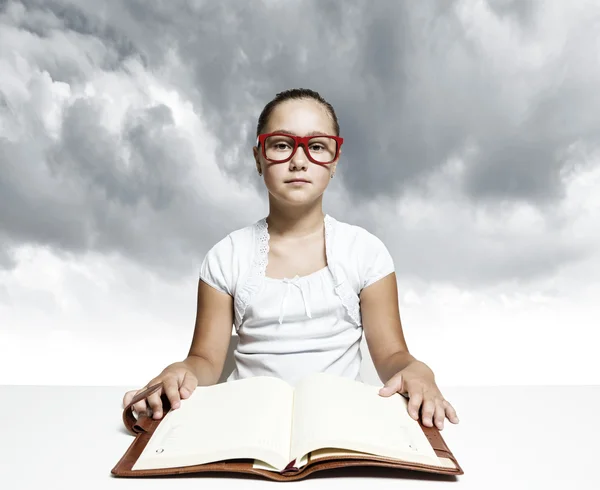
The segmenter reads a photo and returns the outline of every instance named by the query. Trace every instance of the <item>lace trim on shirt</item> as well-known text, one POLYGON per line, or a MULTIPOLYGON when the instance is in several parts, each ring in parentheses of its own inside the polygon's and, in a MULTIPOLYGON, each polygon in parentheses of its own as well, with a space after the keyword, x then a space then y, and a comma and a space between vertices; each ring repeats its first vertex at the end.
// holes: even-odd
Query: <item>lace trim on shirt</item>
POLYGON ((325 243, 327 262, 334 278, 335 284, 335 291, 342 303, 348 314, 357 326, 361 326, 361 319, 359 299, 355 291, 353 290, 344 274, 342 269, 338 267, 335 261, 333 260, 332 245, 335 239, 335 220, 328 215, 325 215, 325 243))
POLYGON ((269 240, 268 224, 265 217, 256 223, 254 228, 255 240, 255 250, 253 262, 251 270, 247 279, 236 298, 236 331, 241 326, 245 313, 247 307, 253 297, 259 290, 262 284, 266 271, 266 267, 268 262, 269 240))
MULTIPOLYGON (((252 267, 244 285, 236 296, 236 331, 241 326, 247 307, 256 293, 260 290, 265 276, 268 262, 269 242, 270 237, 266 217, 255 223, 255 252, 252 267)), ((332 251, 335 238, 335 220, 326 214, 324 219, 326 254, 328 266, 334 278, 335 284, 335 291, 351 319, 357 326, 361 326, 361 318, 358 294, 353 290, 341 268, 335 262, 332 251)))

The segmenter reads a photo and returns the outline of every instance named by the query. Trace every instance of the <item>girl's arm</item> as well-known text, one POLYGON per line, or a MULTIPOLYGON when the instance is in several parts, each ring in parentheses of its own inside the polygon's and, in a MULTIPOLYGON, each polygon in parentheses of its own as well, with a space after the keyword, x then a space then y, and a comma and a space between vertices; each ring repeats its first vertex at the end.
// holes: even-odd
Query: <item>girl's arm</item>
POLYGON ((184 362, 195 372, 199 386, 216 384, 221 376, 231 338, 234 314, 233 307, 233 297, 220 291, 199 280, 198 286, 197 309, 194 333, 188 356, 184 362))
POLYGON ((409 394, 408 412, 417 421, 421 408, 423 424, 432 427, 434 420, 437 428, 442 429, 446 416, 453 423, 459 423, 454 408, 444 398, 436 385, 433 370, 410 354, 403 333, 399 311, 397 286, 395 273, 392 273, 361 290, 360 300, 363 329, 371 357, 379 377, 385 385, 380 392, 385 397, 397 392, 409 394))
POLYGON ((412 362, 417 360, 409 352, 403 333, 399 311, 397 283, 395 273, 392 273, 362 290, 360 296, 360 303, 363 328, 371 357, 381 381, 385 383, 395 374, 406 367, 412 362))
POLYGON ((163 410, 162 393, 166 394, 174 410, 180 406, 180 399, 189 397, 196 387, 217 384, 221 375, 231 337, 231 333, 233 322, 233 299, 229 294, 219 291, 200 280, 198 285, 197 310, 193 340, 188 354, 185 360, 173 363, 165 368, 158 376, 154 378, 141 390, 131 390, 126 393, 123 400, 123 407, 127 406, 136 395, 147 387, 162 382, 162 389, 152 394, 134 405, 134 411, 140 414, 151 408, 153 419, 161 419, 163 410))

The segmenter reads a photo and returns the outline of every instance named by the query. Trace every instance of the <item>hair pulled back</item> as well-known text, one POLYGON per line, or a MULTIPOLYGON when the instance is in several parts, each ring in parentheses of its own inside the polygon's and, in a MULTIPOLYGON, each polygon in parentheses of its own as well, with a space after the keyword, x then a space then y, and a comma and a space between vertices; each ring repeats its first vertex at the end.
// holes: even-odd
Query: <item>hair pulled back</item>
POLYGON ((317 92, 309 89, 298 88, 296 89, 291 89, 278 93, 274 99, 272 100, 265 106, 258 119, 257 129, 256 133, 257 137, 264 131, 270 116, 274 109, 281 103, 288 100, 312 99, 322 104, 332 119, 334 127, 335 135, 339 136, 340 130, 338 120, 333 106, 329 103, 317 92))

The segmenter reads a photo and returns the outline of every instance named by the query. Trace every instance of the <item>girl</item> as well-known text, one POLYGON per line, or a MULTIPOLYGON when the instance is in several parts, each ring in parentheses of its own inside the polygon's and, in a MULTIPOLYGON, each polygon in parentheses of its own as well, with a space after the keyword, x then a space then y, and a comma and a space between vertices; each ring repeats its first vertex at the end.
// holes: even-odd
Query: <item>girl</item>
MULTIPOLYGON (((137 413, 150 409, 155 419, 162 418, 162 389, 175 410, 180 406, 180 399, 188 398, 197 386, 216 384, 221 376, 231 336, 232 323, 238 333, 239 343, 234 353, 235 368, 227 380, 235 380, 258 375, 277 376, 293 384, 312 372, 326 372, 360 381, 360 340, 364 332, 374 365, 384 385, 380 391, 381 397, 399 393, 409 397, 408 410, 411 417, 430 427, 434 424, 441 430, 446 419, 458 424, 456 412, 437 387, 432 370, 409 353, 403 334, 399 312, 397 286, 393 261, 384 244, 363 228, 338 221, 322 211, 323 193, 335 174, 343 142, 334 108, 316 92, 305 89, 293 89, 279 94, 265 107, 258 120, 257 143, 253 150, 258 174, 263 177, 269 193, 269 215, 257 222, 229 234, 208 252, 201 265, 197 299, 197 314, 192 344, 186 359, 168 366, 144 388, 162 382, 163 388, 133 406, 137 413)), ((140 390, 126 392, 123 401, 125 407, 140 390)))

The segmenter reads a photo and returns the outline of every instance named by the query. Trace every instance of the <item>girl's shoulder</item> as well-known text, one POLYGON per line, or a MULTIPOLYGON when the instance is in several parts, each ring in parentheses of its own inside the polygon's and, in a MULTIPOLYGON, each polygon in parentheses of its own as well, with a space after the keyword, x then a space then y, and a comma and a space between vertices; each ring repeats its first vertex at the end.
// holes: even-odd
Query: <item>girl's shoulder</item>
POLYGON ((256 234, 255 231, 263 220, 258 221, 253 223, 233 230, 228 233, 217 241, 209 250, 208 255, 224 255, 231 254, 235 252, 239 253, 244 250, 248 250, 255 239, 256 234))
POLYGON ((253 244, 254 240, 256 223, 254 223, 231 231, 211 246, 205 255, 200 267, 200 277, 203 281, 221 291, 233 296, 236 290, 238 279, 245 273, 255 248, 253 244))
POLYGON ((382 240, 373 233, 362 226, 343 222, 336 220, 335 226, 334 243, 330 250, 335 262, 341 266, 357 294, 363 289, 389 274, 395 271, 394 261, 387 247, 382 240))

